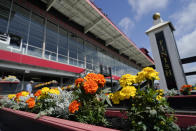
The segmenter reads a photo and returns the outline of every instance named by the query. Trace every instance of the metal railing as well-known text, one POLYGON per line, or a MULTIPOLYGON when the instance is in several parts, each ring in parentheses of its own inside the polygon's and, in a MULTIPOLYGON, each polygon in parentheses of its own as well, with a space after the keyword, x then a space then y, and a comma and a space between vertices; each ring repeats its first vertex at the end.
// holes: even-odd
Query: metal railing
MULTIPOLYGON (((193 57, 189 57, 181 59, 181 63, 184 64, 192 63, 196 62, 196 56, 191 56, 193 57)), ((196 71, 191 71, 193 72, 187 72, 186 71, 185 76, 196 75, 196 71)))
POLYGON ((93 67, 95 67, 98 65, 93 65, 93 64, 86 61, 80 60, 75 58, 69 57, 65 55, 54 52, 47 50, 44 51, 44 56, 43 53, 43 49, 32 45, 28 45, 23 43, 23 44, 21 43, 20 47, 17 47, 11 46, 7 44, 2 44, 0 43, 1 44, 0 49, 6 50, 12 52, 18 53, 26 55, 40 58, 53 61, 58 62, 63 64, 67 64, 79 67, 86 68, 87 68, 87 64, 91 65, 92 68, 89 70, 93 70, 93 67))
MULTIPOLYGON (((54 52, 47 50, 43 50, 42 48, 31 45, 29 45, 25 43, 21 43, 20 47, 10 46, 12 45, 0 43, 0 49, 7 50, 11 52, 19 53, 22 54, 30 56, 37 57, 39 58, 48 60, 53 61, 64 64, 72 65, 78 67, 84 68, 90 71, 97 73, 100 71, 99 64, 94 64, 93 62, 91 63, 86 60, 86 58, 83 59, 85 60, 82 60, 70 57, 69 54, 67 56, 62 54, 56 53, 58 52, 54 52)), ((118 70, 118 71, 113 70, 112 73, 114 75, 121 76, 121 75, 126 73, 124 71, 122 74, 122 72, 118 70)), ((80 55, 79 53, 78 55, 80 55)))

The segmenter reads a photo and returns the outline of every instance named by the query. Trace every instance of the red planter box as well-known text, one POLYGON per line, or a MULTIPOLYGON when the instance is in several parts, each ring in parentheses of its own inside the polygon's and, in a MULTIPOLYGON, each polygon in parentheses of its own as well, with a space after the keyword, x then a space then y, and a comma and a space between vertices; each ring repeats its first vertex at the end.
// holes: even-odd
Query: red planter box
MULTIPOLYGON (((176 114, 174 115, 177 119, 176 125, 177 123, 179 127, 182 128, 186 128, 190 126, 192 126, 196 124, 196 115, 186 115, 176 114)), ((122 114, 119 110, 107 110, 106 112, 106 116, 109 117, 118 117, 127 119, 126 113, 125 110, 122 114)))
POLYGON ((33 131, 37 130, 38 131, 40 130, 45 131, 43 130, 52 131, 94 131, 117 131, 117 130, 101 127, 77 122, 61 119, 47 116, 43 116, 38 119, 36 119, 34 118, 38 115, 37 114, 21 111, 6 108, 2 108, 1 110, 0 108, 0 125, 1 123, 0 128, 7 130, 20 130, 20 131, 24 130, 33 131))
POLYGON ((183 115, 175 114, 175 117, 177 117, 177 124, 182 128, 186 128, 190 126, 194 126, 196 123, 196 115, 183 115))
POLYGON ((166 97, 167 99, 168 104, 169 102, 170 107, 171 107, 176 110, 189 111, 196 111, 196 103, 195 105, 196 101, 196 95, 181 95, 179 96, 174 96, 166 97))

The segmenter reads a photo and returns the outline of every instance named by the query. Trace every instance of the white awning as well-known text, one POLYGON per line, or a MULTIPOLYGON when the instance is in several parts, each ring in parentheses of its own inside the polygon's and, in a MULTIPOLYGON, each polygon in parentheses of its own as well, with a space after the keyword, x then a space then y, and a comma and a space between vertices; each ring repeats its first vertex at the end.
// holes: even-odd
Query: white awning
POLYGON ((105 46, 109 46, 109 45, 118 50, 120 55, 124 54, 125 55, 129 57, 129 60, 133 60, 136 61, 136 64, 141 64, 143 67, 151 65, 154 65, 154 62, 150 59, 141 51, 136 46, 131 40, 114 25, 97 7, 89 0, 41 0, 47 4, 47 10, 48 10, 52 7, 59 11, 61 13, 68 17, 71 20, 84 27, 84 33, 90 32, 92 33, 99 38, 105 41, 106 42, 105 46))

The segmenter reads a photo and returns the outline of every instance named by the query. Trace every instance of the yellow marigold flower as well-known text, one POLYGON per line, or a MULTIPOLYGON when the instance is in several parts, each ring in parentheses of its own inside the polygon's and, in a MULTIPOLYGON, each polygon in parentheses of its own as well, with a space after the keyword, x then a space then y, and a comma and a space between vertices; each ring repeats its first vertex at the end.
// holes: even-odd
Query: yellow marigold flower
POLYGON ((60 94, 60 91, 56 89, 50 89, 48 92, 48 93, 58 95, 60 94))
POLYGON ((114 104, 119 104, 120 102, 119 96, 120 92, 118 91, 112 94, 114 95, 111 95, 111 99, 114 104))
POLYGON ((118 99, 112 99, 112 102, 115 104, 119 104, 120 102, 120 100, 118 99))
POLYGON ((48 87, 44 87, 41 89, 42 93, 43 94, 47 94, 50 89, 48 87))
POLYGON ((165 122, 163 121, 160 122, 161 125, 165 125, 165 122))
POLYGON ((21 94, 23 96, 28 96, 29 94, 30 93, 26 91, 22 91, 21 94))
POLYGON ((113 95, 113 93, 109 93, 108 97, 109 97, 110 100, 113 95))
POLYGON ((136 83, 140 83, 144 81, 145 79, 145 77, 146 73, 144 72, 138 72, 136 79, 136 83))
POLYGON ((161 91, 163 94, 164 90, 165 89, 160 89, 160 93, 161 91))
POLYGON ((38 101, 41 97, 41 95, 37 97, 38 101))
POLYGON ((152 79, 159 80, 160 79, 158 75, 159 73, 156 71, 151 67, 147 67, 143 69, 142 72, 144 72, 144 77, 147 79, 154 80, 152 79))
POLYGON ((134 83, 136 83, 136 76, 134 75, 128 74, 126 74, 122 76, 119 81, 120 83, 121 88, 122 87, 126 86, 130 86, 134 83))
POLYGON ((156 100, 160 101, 163 97, 161 95, 157 95, 156 98, 156 100))
POLYGON ((16 94, 9 94, 8 97, 10 99, 14 99, 16 96, 16 94))
POLYGON ((164 94, 164 90, 162 89, 156 90, 157 93, 160 93, 158 94, 162 96, 164 94))
POLYGON ((125 86, 125 88, 124 86, 120 92, 120 100, 130 99, 128 98, 133 97, 136 95, 136 88, 133 86, 125 86))

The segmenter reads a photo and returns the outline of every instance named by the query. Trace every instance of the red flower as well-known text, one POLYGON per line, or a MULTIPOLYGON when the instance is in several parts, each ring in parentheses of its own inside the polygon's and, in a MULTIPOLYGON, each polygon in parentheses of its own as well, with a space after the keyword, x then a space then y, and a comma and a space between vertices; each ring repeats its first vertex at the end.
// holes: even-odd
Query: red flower
POLYGON ((81 106, 80 102, 79 102, 76 100, 74 100, 69 106, 69 112, 74 113, 76 113, 74 112, 79 110, 79 108, 80 104, 81 106))
POLYGON ((97 74, 97 79, 98 85, 100 85, 101 87, 105 87, 104 86, 106 82, 106 81, 103 75, 101 74, 97 74))
POLYGON ((33 95, 37 97, 41 95, 43 93, 41 92, 43 91, 40 90, 36 91, 37 92, 33 95))
POLYGON ((192 85, 183 85, 180 90, 180 92, 184 92, 186 90, 187 91, 191 91, 192 89, 192 85))
POLYGON ((85 80, 83 87, 85 91, 86 94, 90 94, 88 93, 93 94, 97 91, 98 87, 97 83, 95 81, 91 80, 87 80, 86 82, 85 80))
POLYGON ((75 86, 79 87, 81 83, 85 82, 84 81, 84 79, 82 78, 77 78, 75 81, 75 86))
POLYGON ((32 98, 30 98, 25 102, 27 103, 29 108, 33 108, 35 105, 35 99, 31 97, 32 98))

